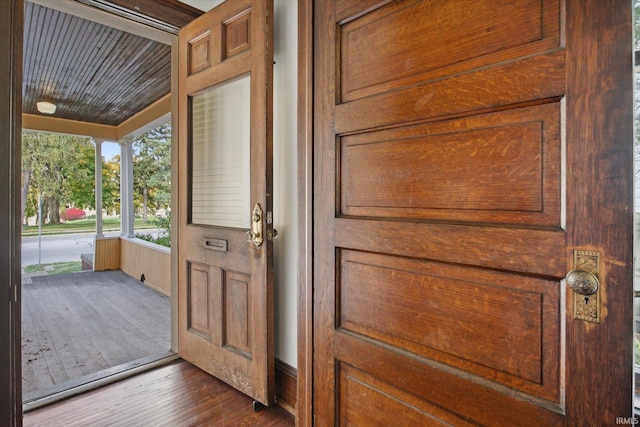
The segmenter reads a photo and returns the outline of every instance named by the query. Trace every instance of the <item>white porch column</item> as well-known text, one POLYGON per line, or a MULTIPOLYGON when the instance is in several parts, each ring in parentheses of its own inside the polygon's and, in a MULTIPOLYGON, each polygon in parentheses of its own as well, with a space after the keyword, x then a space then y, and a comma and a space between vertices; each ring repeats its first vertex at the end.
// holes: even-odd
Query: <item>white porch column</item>
POLYGON ((93 141, 95 144, 95 197, 96 223, 96 237, 100 238, 105 236, 103 233, 102 210, 103 195, 102 190, 102 152, 101 148, 104 141, 99 139, 94 138, 93 141))
POLYGON ((120 183, 121 203, 120 215, 121 217, 121 236, 128 237, 135 237, 134 230, 133 177, 133 147, 132 149, 133 140, 129 138, 119 142, 121 149, 120 183))

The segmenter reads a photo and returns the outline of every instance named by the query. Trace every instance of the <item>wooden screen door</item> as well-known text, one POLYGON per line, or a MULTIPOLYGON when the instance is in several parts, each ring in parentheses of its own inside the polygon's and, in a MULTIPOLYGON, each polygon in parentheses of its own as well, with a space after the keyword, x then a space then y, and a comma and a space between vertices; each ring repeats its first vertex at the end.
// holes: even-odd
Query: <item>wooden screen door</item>
POLYGON ((314 418, 318 425, 493 425, 505 426, 612 425, 631 418, 632 400, 632 191, 631 2, 592 0, 508 0, 376 1, 315 1, 314 116, 315 187, 314 252, 314 418), (601 286, 596 293, 585 297, 568 289, 564 277, 574 268, 597 275, 601 286))
POLYGON ((269 404, 273 395, 274 369, 272 254, 272 86, 272 27, 273 5, 271 0, 235 0, 225 2, 183 28, 179 35, 179 189, 179 355, 262 403, 269 404))

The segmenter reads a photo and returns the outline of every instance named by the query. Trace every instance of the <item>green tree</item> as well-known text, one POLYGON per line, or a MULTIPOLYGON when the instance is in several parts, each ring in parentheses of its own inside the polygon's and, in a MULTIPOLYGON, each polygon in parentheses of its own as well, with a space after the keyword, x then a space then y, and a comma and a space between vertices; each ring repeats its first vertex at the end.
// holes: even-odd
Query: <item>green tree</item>
POLYGON ((42 196, 43 204, 43 218, 49 217, 49 223, 60 223, 60 207, 72 203, 72 196, 74 184, 79 177, 85 174, 82 170, 87 166, 82 164, 83 155, 93 148, 89 140, 85 138, 50 133, 25 131, 23 135, 23 156, 22 169, 24 214, 37 209, 38 194, 42 196), (37 206, 28 206, 34 202, 37 206))
POLYGON ((169 207, 170 203, 171 167, 171 128, 169 124, 164 124, 141 135, 134 139, 133 145, 134 151, 134 163, 133 167, 134 181, 134 198, 137 204, 142 207, 143 222, 147 222, 147 214, 149 210, 155 210, 169 207))
POLYGON ((70 201, 75 207, 84 208, 95 208, 95 147, 91 144, 81 145, 78 149, 77 163, 69 177, 68 184, 68 188, 70 195, 70 201))
POLYGON ((23 225, 27 225, 27 218, 34 215, 33 201, 29 200, 30 196, 29 189, 31 185, 31 178, 38 142, 38 138, 39 134, 28 132, 23 132, 22 139, 22 162, 21 169, 22 179, 21 202, 21 217, 23 225))
MULTIPOLYGON (((69 181, 69 187, 71 191, 71 200, 74 206, 78 207, 95 209, 95 147, 91 146, 81 146, 79 149, 79 159, 73 177, 69 181)), ((119 156, 112 160, 106 162, 103 156, 102 161, 102 202, 103 208, 108 212, 113 212, 119 210, 120 196, 120 167, 119 156)))
POLYGON ((112 212, 112 213, 119 212, 120 206, 120 156, 116 156, 111 160, 103 163, 102 177, 103 175, 102 183, 103 191, 102 195, 103 207, 107 212, 107 213, 112 212))

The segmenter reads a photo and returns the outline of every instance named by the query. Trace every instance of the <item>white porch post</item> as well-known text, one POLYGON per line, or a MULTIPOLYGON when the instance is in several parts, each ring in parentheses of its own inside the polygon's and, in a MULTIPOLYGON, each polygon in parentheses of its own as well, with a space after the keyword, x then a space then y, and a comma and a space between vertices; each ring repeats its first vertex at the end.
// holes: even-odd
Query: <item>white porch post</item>
POLYGON ((96 237, 100 238, 104 236, 103 232, 102 211, 102 196, 103 198, 102 189, 102 146, 103 140, 93 138, 93 142, 95 143, 95 199, 96 221, 96 237))
POLYGON ((134 230, 134 215, 133 192, 133 139, 127 139, 119 142, 121 149, 120 183, 121 201, 121 236, 128 237, 135 237, 134 230))

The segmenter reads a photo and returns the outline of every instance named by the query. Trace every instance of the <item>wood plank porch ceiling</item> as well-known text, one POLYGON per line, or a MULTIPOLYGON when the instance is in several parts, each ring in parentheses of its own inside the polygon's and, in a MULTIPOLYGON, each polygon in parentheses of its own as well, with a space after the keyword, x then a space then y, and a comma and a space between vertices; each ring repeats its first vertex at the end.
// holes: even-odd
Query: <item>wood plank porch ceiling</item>
POLYGON ((106 125, 116 126, 169 93, 171 86, 171 47, 167 45, 33 3, 25 1, 24 30, 23 89, 23 113, 38 114, 36 103, 41 100, 48 100, 56 104, 57 109, 53 117, 106 125))

